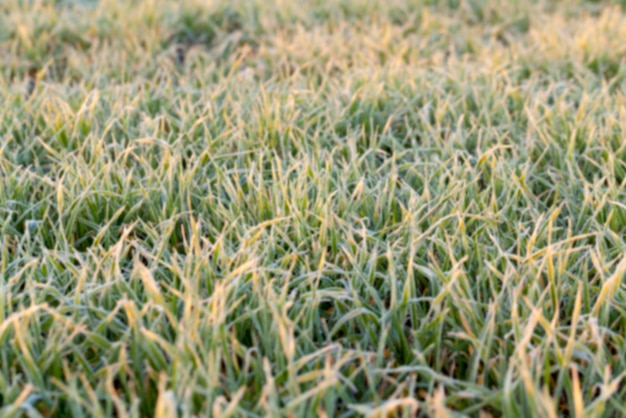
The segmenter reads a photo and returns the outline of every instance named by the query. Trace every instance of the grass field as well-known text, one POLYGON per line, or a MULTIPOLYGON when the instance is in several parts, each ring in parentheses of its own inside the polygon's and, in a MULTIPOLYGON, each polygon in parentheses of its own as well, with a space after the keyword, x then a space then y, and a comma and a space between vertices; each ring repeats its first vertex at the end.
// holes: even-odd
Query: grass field
POLYGON ((482 417, 626 416, 626 146, 626 3, 618 1, 548 0, 186 0, 4 0, 0 2, 0 417, 238 417, 465 416, 482 417))

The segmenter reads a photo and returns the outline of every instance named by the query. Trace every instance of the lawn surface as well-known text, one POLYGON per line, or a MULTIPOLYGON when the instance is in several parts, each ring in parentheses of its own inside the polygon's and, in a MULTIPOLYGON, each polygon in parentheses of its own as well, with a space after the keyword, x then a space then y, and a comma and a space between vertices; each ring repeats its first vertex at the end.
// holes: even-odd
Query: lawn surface
POLYGON ((547 0, 239 0, 233 1, 99 0, 2 0, 0 6, 0 417, 101 417, 510 416, 626 416, 626 410, 626 165, 626 13, 619 1, 547 0))

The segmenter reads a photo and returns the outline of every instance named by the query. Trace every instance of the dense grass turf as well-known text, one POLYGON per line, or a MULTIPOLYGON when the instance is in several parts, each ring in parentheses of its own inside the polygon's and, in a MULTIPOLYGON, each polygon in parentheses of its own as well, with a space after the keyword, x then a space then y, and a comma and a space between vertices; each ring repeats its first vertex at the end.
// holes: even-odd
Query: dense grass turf
POLYGON ((240 0, 233 2, 142 0, 3 0, 0 9, 0 417, 343 416, 623 416, 626 412, 626 289, 622 283, 626 270, 626 14, 620 2, 495 0, 240 0))

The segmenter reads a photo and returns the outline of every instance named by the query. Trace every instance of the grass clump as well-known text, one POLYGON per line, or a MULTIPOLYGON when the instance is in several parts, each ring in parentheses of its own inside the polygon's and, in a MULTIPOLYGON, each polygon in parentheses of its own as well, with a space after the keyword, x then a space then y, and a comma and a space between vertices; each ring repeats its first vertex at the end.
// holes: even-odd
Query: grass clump
POLYGON ((321 2, 246 1, 224 2, 142 0, 8 2, 0 4, 0 218, 0 415, 9 417, 280 416, 624 416, 626 265, 626 136, 622 37, 626 14, 618 1, 384 1, 337 0, 321 2))

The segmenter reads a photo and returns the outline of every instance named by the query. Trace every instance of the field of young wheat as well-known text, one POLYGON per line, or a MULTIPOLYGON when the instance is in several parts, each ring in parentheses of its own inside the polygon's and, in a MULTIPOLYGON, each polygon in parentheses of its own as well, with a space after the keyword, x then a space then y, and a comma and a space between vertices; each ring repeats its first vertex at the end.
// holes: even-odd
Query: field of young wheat
POLYGON ((626 142, 626 3, 618 1, 562 0, 4 0, 0 2, 0 417, 415 417, 583 417, 626 416, 626 142))

